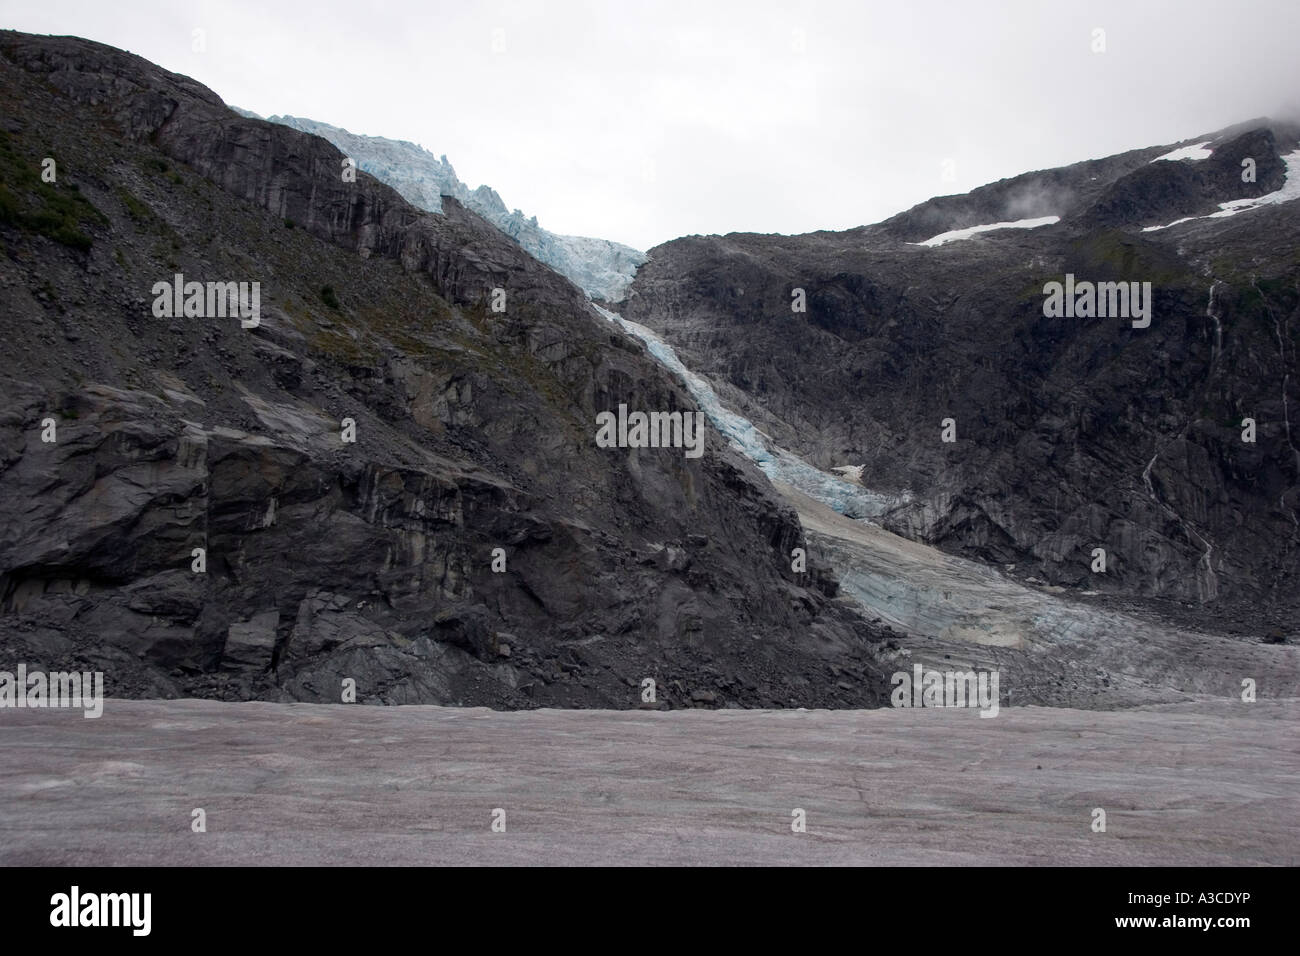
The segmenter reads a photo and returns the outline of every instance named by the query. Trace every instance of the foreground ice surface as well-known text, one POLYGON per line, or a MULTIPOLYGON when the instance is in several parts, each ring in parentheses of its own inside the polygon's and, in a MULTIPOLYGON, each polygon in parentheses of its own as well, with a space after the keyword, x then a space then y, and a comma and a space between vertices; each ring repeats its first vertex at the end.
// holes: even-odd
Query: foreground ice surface
POLYGON ((1011 702, 1109 708, 1182 700, 1200 693, 1239 698, 1242 677, 1249 677, 1275 697, 1300 697, 1300 647, 1264 644, 1242 637, 1185 631, 1083 600, 1066 589, 1031 586, 1002 575, 998 570, 895 535, 868 522, 849 520, 787 485, 775 484, 797 510, 813 552, 832 566, 844 592, 908 635, 901 645, 911 661, 942 669, 964 661, 1002 670, 1002 689, 1011 702))
POLYGON ((771 444, 752 422, 723 406, 710 383, 684 366, 671 346, 650 329, 603 308, 592 305, 601 315, 641 341, 658 361, 678 376, 717 429, 731 442, 732 446, 757 464, 770 480, 789 484, 830 507, 838 513, 858 517, 877 516, 903 499, 875 493, 857 484, 816 468, 791 453, 771 444))
POLYGON ((1144 227, 1142 232, 1148 232, 1166 229, 1194 220, 1224 218, 1264 206, 1287 202, 1300 198, 1300 149, 1283 157, 1286 168, 1285 181, 1280 189, 1259 197, 1238 199, 1220 203, 1220 211, 1203 216, 1186 217, 1165 225, 1144 227))
POLYGON ((984 232, 1005 229, 1031 229, 1054 224, 1060 220, 1057 215, 1037 218, 1003 222, 967 227, 942 233, 920 243, 907 243, 911 245, 916 245, 934 247, 953 241, 963 240, 984 232))
POLYGON ((1192 160, 1196 161, 1208 159, 1212 156, 1213 151, 1206 148, 1211 141, 1204 142, 1179 148, 1155 158, 1150 162, 1192 160))
MULTIPOLYGON (((604 317, 644 342, 653 355, 680 378, 720 432, 757 465, 796 509, 816 555, 831 565, 844 591, 860 606, 907 635, 914 660, 941 664, 944 655, 978 649, 984 665, 1005 669, 1012 701, 1095 707, 1126 707, 1198 693, 1230 694, 1239 690, 1240 677, 1247 675, 1285 696, 1300 695, 1300 649, 1175 629, 1085 602, 1061 589, 1036 588, 1008 578, 995 569, 901 537, 863 519, 879 516, 898 500, 816 468, 769 442, 750 421, 723 406, 709 382, 684 367, 671 347, 651 330, 596 306, 604 317)), ((852 465, 838 469, 853 475, 852 465)))
POLYGON ((914 709, 859 711, 494 711, 435 707, 108 700, 98 721, 68 711, 0 709, 0 863, 7 865, 308 865, 559 864, 1204 865, 1300 863, 1300 759, 1293 736, 1300 703, 1262 699, 1256 704, 1216 700, 1117 712, 1005 707, 991 720, 972 710, 914 709), (1107 833, 1090 832, 1093 807, 1107 809, 1107 833), (206 811, 207 833, 191 833, 191 809, 206 811), (807 811, 807 833, 791 832, 792 809, 807 811), (506 810, 506 832, 489 832, 494 808, 506 810))

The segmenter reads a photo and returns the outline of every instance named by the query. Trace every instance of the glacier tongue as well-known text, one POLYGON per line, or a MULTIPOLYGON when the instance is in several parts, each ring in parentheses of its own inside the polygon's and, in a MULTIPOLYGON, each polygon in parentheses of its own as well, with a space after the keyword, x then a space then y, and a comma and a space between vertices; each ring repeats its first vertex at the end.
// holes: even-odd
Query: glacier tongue
MULTIPOLYGON (((528 217, 518 209, 510 211, 498 193, 486 184, 470 190, 459 178, 445 155, 438 157, 413 142, 356 134, 332 125, 298 117, 275 115, 267 120, 324 138, 357 162, 357 167, 396 189, 410 203, 429 212, 441 213, 441 196, 448 195, 479 214, 519 244, 528 253, 556 270, 591 295, 612 302, 622 299, 637 270, 646 260, 645 253, 611 240, 555 234, 539 225, 536 216, 528 217)), ((243 115, 258 116, 241 110, 243 115)))
POLYGON ((1216 634, 1192 633, 1083 601, 1059 588, 1034 588, 1004 576, 998 570, 895 535, 870 520, 898 501, 816 468, 773 443, 750 421, 724 406, 707 380, 685 368, 671 347, 649 329, 593 304, 602 317, 643 342, 657 360, 678 376, 721 434, 765 473, 778 491, 797 511, 808 542, 833 569, 845 594, 872 615, 901 630, 896 660, 939 670, 957 663, 1001 670, 1009 680, 1007 703, 1059 706, 1131 706, 1207 694, 1235 694, 1234 674, 1260 672, 1285 695, 1297 693, 1300 676, 1294 661, 1260 657, 1250 644, 1216 634))
POLYGON ((643 342, 658 361, 678 376, 717 429, 729 440, 732 446, 757 464, 770 480, 791 485, 840 514, 854 518, 869 518, 877 516, 906 499, 878 494, 835 475, 816 468, 797 456, 775 445, 749 420, 725 407, 708 381, 686 368, 676 355, 674 349, 648 328, 594 304, 594 308, 604 317, 643 342))

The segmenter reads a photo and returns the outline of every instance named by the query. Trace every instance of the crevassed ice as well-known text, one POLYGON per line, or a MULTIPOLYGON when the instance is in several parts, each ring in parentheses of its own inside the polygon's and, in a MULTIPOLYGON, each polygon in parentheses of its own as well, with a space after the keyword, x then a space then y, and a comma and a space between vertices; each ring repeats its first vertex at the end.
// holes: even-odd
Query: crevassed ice
POLYGON ((329 124, 291 116, 270 116, 269 121, 323 137, 357 162, 358 167, 396 189, 408 202, 429 212, 442 213, 441 195, 450 195, 486 219, 531 254, 574 282, 587 293, 613 302, 623 297, 638 268, 647 260, 644 252, 610 240, 555 234, 537 224, 536 216, 528 217, 519 210, 510 211, 498 193, 484 184, 472 190, 461 181, 444 154, 440 159, 418 144, 381 137, 359 135, 329 124))
POLYGON ((1182 147, 1155 158, 1150 162, 1192 160, 1202 160, 1210 158, 1213 151, 1205 148, 1211 141, 1206 141, 1198 144, 1182 147))
POLYGON ((1261 207, 1290 201, 1300 198, 1300 149, 1282 157, 1286 167, 1285 180, 1280 189, 1259 197, 1238 199, 1220 203, 1220 211, 1203 216, 1186 217, 1165 225, 1144 227, 1143 232, 1155 231, 1170 228, 1179 224, 1199 219, 1225 218, 1242 212, 1261 207))
POLYGON ((732 446, 757 464, 770 480, 785 482, 847 517, 866 518, 880 515, 890 507, 907 500, 907 496, 887 496, 876 493, 812 466, 797 456, 766 441, 765 437, 752 422, 722 405, 710 383, 684 366, 671 347, 650 329, 593 304, 597 312, 620 328, 644 342, 649 352, 663 365, 678 376, 720 433, 727 437, 732 446))
POLYGON ((1054 224, 1059 221, 1059 216, 1048 216, 1038 218, 1004 222, 967 227, 942 233, 922 242, 907 244, 934 247, 948 242, 970 238, 977 234, 990 231, 1013 228, 1029 229, 1054 224))

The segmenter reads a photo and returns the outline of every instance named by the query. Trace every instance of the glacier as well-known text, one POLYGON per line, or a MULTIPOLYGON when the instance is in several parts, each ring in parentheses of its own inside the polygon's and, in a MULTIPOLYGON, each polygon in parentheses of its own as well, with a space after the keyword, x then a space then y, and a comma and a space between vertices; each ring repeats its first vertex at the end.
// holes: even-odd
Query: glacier
MULTIPOLYGON (((266 119, 326 139, 357 163, 360 169, 396 189, 409 203, 430 212, 441 213, 441 196, 449 195, 493 224, 534 257, 553 268, 591 296, 609 302, 621 301, 637 270, 647 259, 645 253, 617 242, 596 238, 555 234, 539 226, 537 218, 509 208, 495 190, 485 184, 471 190, 459 178, 446 156, 436 157, 423 147, 408 141, 355 134, 330 124, 288 115, 273 115, 266 119)), ((246 110, 236 110, 245 116, 262 118, 246 110)))
POLYGON ((607 320, 642 342, 653 357, 678 377, 720 433, 727 438, 731 446, 755 463, 771 481, 788 484, 846 517, 864 519, 876 517, 893 507, 908 500, 908 496, 883 495, 811 465, 796 455, 777 446, 749 420, 724 406, 710 383, 684 366, 671 346, 650 329, 593 303, 593 308, 607 320))
MULTIPOLYGON (((449 195, 490 221, 534 256, 570 279, 591 297, 612 303, 622 299, 638 268, 648 259, 643 252, 609 240, 553 234, 537 225, 537 219, 509 209, 493 188, 483 184, 472 191, 461 182, 445 155, 438 158, 418 144, 381 137, 359 135, 329 124, 299 117, 275 115, 265 119, 326 139, 355 161, 359 168, 396 189, 407 201, 429 212, 441 212, 441 196, 449 195)), ((734 448, 754 462, 772 481, 786 483, 848 518, 871 519, 908 500, 909 495, 882 495, 847 479, 814 467, 798 456, 777 446, 750 421, 724 406, 709 382, 685 367, 670 346, 653 331, 593 302, 592 307, 605 319, 645 344, 649 353, 681 380, 704 412, 734 448)), ((234 107, 242 115, 262 119, 257 114, 234 107)), ((848 466, 845 471, 860 474, 861 466, 848 466)))

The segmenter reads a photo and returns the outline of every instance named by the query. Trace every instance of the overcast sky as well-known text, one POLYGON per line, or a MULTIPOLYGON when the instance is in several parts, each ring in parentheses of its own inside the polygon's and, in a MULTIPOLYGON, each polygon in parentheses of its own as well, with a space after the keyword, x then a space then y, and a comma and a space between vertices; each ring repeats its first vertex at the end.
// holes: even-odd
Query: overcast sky
POLYGON ((449 159, 470 188, 485 182, 552 231, 614 239, 644 249, 680 235, 752 231, 790 233, 851 227, 880 220, 931 196, 961 191, 1021 172, 1183 139, 1256 116, 1300 111, 1299 0, 932 2, 921 0, 806 2, 612 0, 608 2, 401 0, 254 2, 166 0, 0 0, 0 26, 32 32, 77 35, 121 47, 203 82, 229 103, 263 114, 286 113, 332 123, 360 133, 412 140, 449 159), (195 29, 205 30, 206 50, 194 51, 195 29), (1093 52, 1097 29, 1104 30, 1104 52, 1093 52))

